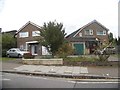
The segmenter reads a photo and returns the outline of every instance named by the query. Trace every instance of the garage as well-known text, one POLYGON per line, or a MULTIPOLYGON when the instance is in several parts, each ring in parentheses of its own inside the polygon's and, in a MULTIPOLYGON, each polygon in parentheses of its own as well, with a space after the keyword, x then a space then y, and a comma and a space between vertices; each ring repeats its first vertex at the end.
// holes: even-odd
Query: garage
POLYGON ((74 43, 75 53, 77 55, 83 55, 84 53, 84 43, 74 43))

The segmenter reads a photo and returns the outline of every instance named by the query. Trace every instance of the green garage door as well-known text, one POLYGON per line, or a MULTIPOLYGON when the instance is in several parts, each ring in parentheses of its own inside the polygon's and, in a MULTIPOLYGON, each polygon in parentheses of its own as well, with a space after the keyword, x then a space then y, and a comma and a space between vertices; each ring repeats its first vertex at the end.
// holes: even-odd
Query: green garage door
POLYGON ((84 45, 82 44, 74 44, 76 54, 79 55, 83 55, 84 53, 84 45))

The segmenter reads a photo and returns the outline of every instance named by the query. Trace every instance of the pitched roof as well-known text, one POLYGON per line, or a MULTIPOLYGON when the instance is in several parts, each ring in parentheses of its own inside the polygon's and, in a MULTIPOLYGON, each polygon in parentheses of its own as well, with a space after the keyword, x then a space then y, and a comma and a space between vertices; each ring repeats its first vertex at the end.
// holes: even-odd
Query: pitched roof
POLYGON ((75 31, 67 36, 66 37, 66 38, 70 38, 74 36, 79 30, 79 29, 75 31))
POLYGON ((29 24, 30 24, 39 28, 42 28, 40 26, 30 21, 29 21, 24 25, 17 31, 16 35, 24 28, 29 24))
POLYGON ((108 31, 110 29, 108 29, 96 20, 94 20, 90 22, 77 30, 66 37, 67 38, 75 37, 78 33, 86 27, 87 27, 92 24, 95 23, 96 23, 102 27, 103 28, 107 30, 108 31))

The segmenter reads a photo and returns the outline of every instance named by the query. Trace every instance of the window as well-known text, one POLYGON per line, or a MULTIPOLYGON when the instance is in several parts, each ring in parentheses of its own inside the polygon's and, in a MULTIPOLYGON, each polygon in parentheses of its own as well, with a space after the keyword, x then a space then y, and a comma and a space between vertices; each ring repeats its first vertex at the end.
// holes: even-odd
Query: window
POLYGON ((40 31, 32 31, 32 36, 40 36, 40 31))
POLYGON ((79 33, 79 36, 82 37, 82 33, 79 33))
POLYGON ((24 48, 24 46, 22 45, 20 45, 20 49, 23 50, 24 48))
POLYGON ((106 35, 106 31, 97 31, 97 35, 106 35))
POLYGON ((85 30, 85 35, 93 35, 93 30, 89 29, 90 30, 85 30))
POLYGON ((20 38, 28 37, 28 32, 20 32, 19 35, 20 38))

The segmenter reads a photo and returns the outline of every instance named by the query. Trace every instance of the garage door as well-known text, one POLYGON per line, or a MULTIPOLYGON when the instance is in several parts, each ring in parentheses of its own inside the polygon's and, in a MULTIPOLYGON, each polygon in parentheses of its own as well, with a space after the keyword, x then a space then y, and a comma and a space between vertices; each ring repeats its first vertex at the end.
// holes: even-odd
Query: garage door
POLYGON ((82 44, 74 44, 75 50, 75 54, 79 55, 83 55, 84 53, 84 45, 82 44))

